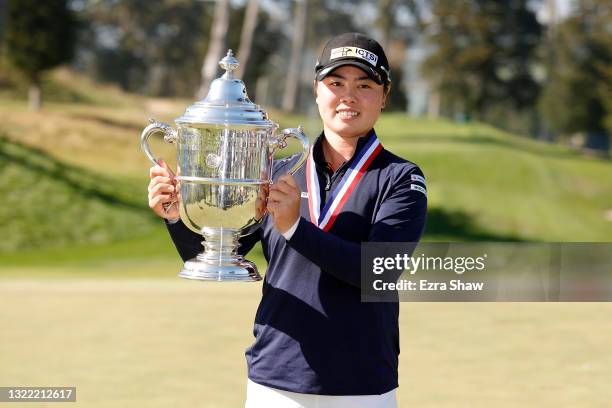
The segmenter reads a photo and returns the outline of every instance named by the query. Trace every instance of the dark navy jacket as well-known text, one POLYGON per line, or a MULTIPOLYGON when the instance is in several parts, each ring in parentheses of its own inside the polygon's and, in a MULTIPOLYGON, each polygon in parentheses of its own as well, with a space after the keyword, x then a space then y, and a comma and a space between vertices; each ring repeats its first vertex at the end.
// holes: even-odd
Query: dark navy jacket
MULTIPOLYGON (((263 295, 255 317, 254 333, 255 342, 246 352, 249 378, 256 383, 283 390, 301 393, 329 395, 369 395, 386 393, 398 386, 399 329, 398 325, 399 307, 398 303, 361 303, 360 298, 360 243, 368 241, 385 242, 417 242, 420 238, 425 224, 427 201, 422 177, 419 167, 383 149, 374 160, 347 201, 328 233, 310 222, 307 198, 302 198, 301 215, 297 229, 288 242, 274 227, 270 216, 266 215, 259 230, 241 240, 240 253, 246 254, 260 239, 268 265, 263 286, 263 295)), ((313 149, 321 192, 321 208, 351 162, 346 163, 332 175, 324 164, 320 135, 313 149)), ((202 250, 201 238, 179 222, 168 226, 172 239, 183 259, 189 259, 202 250)), ((274 164, 273 179, 285 174, 299 158, 294 156, 274 164)), ((305 164, 294 175, 301 191, 307 192, 305 164)), ((359 140, 357 150, 364 146, 365 137, 359 140)))

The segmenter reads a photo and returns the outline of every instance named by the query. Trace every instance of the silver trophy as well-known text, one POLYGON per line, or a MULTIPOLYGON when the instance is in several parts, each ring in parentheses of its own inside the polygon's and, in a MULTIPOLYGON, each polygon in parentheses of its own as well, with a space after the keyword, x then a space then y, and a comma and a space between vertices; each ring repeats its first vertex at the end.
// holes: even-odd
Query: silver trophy
POLYGON ((190 229, 204 237, 204 251, 186 262, 178 275, 190 279, 224 281, 257 281, 262 279, 254 264, 237 254, 238 240, 241 236, 254 232, 259 226, 261 219, 256 217, 256 202, 261 189, 271 182, 271 169, 275 150, 286 147, 286 138, 290 136, 297 138, 301 143, 303 151, 300 158, 288 173, 293 174, 306 160, 310 144, 301 127, 283 130, 279 135, 275 135, 278 125, 267 118, 266 112, 249 100, 244 83, 234 76, 234 70, 240 65, 230 50, 219 63, 226 72, 211 83, 208 96, 188 107, 183 115, 175 120, 177 130, 167 124, 151 119, 151 124, 144 129, 141 136, 141 144, 145 154, 155 164, 159 163, 151 151, 148 142, 150 136, 157 133, 163 134, 164 141, 177 144, 177 166, 176 177, 179 194, 179 211, 182 222, 190 229))

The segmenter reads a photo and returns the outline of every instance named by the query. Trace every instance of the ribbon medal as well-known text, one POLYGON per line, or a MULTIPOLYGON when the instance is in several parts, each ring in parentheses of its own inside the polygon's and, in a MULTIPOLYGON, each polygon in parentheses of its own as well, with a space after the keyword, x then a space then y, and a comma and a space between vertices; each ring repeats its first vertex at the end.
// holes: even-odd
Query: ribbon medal
POLYGON ((329 231, 342 208, 352 193, 366 171, 376 157, 382 150, 382 145, 373 131, 364 146, 357 152, 351 164, 325 204, 324 208, 320 210, 321 203, 320 188, 313 155, 312 147, 308 158, 306 172, 310 221, 324 231, 329 231))

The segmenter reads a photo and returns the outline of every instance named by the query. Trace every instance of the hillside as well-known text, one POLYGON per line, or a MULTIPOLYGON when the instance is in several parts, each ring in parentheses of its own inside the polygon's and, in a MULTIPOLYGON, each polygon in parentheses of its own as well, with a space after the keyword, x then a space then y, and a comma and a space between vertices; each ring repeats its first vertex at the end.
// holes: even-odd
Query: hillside
MULTIPOLYGON (((90 83, 75 75, 60 71, 52 77, 51 86, 75 97, 73 101, 56 102, 49 97, 43 111, 36 113, 28 112, 20 98, 0 98, 0 187, 5 209, 0 216, 3 228, 9 238, 0 243, 0 252, 91 243, 101 244, 123 239, 149 239, 150 233, 159 234, 159 224, 146 207, 146 188, 149 163, 140 150, 139 136, 149 117, 170 121, 181 113, 193 101, 146 99, 90 83)), ((608 216, 612 205, 612 161, 585 157, 567 148, 542 144, 479 124, 457 124, 442 120, 437 121, 411 118, 401 114, 384 114, 376 130, 386 148, 419 164, 427 175, 430 206, 425 240, 443 240, 612 241, 612 224, 608 216)), ((282 117, 278 112, 269 110, 270 117, 285 127, 304 123, 311 139, 315 136, 319 126, 317 119, 294 115, 282 117)), ((159 142, 152 148, 171 162, 175 153, 172 147, 159 142)))
POLYGON ((381 119, 379 129, 386 147, 420 164, 427 176, 430 208, 426 238, 473 240, 584 241, 598 241, 607 242, 612 240, 612 161, 588 157, 566 147, 545 144, 497 130, 489 126, 478 124, 455 124, 450 122, 408 118, 402 115, 387 115, 381 119))

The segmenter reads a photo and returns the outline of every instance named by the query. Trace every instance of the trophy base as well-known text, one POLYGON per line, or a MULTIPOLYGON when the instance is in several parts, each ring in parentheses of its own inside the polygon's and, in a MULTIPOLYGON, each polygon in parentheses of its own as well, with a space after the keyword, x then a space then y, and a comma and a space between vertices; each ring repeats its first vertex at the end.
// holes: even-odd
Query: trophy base
POLYGON ((221 264, 208 262, 197 257, 190 260, 186 261, 178 276, 187 279, 209 281, 246 281, 250 282, 262 280, 255 264, 246 260, 241 260, 241 262, 221 264))

